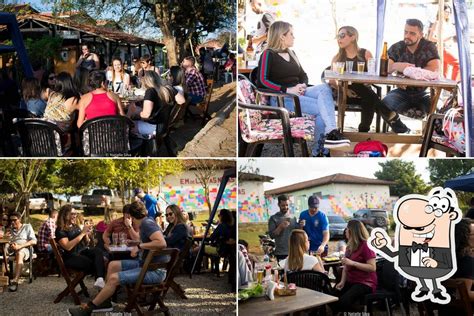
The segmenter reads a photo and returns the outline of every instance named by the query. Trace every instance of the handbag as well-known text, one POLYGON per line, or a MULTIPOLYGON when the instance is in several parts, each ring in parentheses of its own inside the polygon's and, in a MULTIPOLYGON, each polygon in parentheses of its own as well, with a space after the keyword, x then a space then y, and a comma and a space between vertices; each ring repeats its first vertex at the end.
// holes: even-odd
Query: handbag
POLYGON ((449 146, 461 153, 465 153, 465 140, 464 123, 462 111, 462 108, 458 107, 456 108, 452 108, 447 111, 443 119, 443 123, 442 127, 444 134, 447 138, 449 146))

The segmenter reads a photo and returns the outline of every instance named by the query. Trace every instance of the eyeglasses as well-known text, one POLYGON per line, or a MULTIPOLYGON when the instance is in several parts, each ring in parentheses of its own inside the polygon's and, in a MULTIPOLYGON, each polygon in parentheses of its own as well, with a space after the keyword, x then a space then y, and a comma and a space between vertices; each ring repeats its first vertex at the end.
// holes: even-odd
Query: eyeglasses
POLYGON ((343 39, 349 34, 343 33, 339 33, 337 36, 338 39, 343 39))
POLYGON ((166 216, 168 217, 173 215, 173 213, 167 213, 166 216))
POLYGON ((56 76, 51 76, 47 79, 52 80, 56 79, 56 76))

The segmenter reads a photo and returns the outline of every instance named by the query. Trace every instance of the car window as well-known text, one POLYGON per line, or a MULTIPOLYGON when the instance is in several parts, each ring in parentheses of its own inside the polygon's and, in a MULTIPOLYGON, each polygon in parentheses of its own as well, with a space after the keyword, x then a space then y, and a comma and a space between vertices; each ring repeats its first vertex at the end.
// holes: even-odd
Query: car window
POLYGON ((338 216, 328 216, 329 223, 346 223, 344 219, 342 217, 338 216))
POLYGON ((111 195, 111 191, 106 189, 95 189, 97 190, 93 190, 93 195, 111 195))
POLYGON ((381 210, 372 210, 371 213, 372 216, 377 217, 387 217, 387 215, 385 211, 381 210))

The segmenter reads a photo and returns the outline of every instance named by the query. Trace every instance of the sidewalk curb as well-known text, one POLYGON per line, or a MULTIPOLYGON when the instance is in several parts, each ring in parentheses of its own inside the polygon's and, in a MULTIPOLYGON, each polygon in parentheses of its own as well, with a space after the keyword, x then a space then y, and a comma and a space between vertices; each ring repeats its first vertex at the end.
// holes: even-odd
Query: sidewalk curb
MULTIPOLYGON (((178 157, 186 157, 197 156, 190 153, 190 152, 194 152, 193 148, 199 148, 199 144, 206 136, 210 130, 223 124, 223 123, 230 115, 236 107, 236 103, 235 99, 234 99, 219 110, 215 115, 194 137, 190 142, 186 144, 185 148, 180 152, 178 153, 178 157)), ((197 155, 198 157, 202 155, 197 155)))

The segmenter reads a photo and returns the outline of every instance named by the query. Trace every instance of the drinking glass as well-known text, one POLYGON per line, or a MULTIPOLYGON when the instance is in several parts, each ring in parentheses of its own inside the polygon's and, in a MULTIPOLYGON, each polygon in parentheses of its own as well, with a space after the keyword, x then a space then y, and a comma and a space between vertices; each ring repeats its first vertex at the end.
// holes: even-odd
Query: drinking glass
POLYGON ((127 237, 126 233, 123 233, 123 232, 119 234, 119 240, 120 246, 126 246, 126 241, 127 237))
POLYGON ((257 282, 260 284, 262 284, 263 279, 264 275, 264 270, 260 269, 257 272, 257 282))
POLYGON ((351 73, 353 72, 353 68, 354 62, 352 61, 346 61, 345 67, 346 65, 346 71, 347 73, 351 73))
POLYGON ((340 74, 344 74, 344 70, 345 64, 344 62, 338 62, 336 63, 337 65, 337 70, 336 72, 340 74))
POLYGON ((113 234, 112 232, 112 244, 115 246, 117 246, 119 242, 119 234, 114 232, 113 234))
POLYGON ((370 58, 367 62, 368 70, 368 74, 371 75, 375 75, 376 73, 376 65, 375 60, 374 58, 370 58))
POLYGON ((365 66, 365 62, 358 62, 357 65, 357 72, 360 74, 364 72, 365 66))

